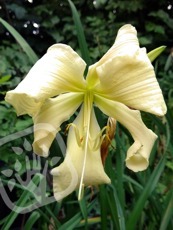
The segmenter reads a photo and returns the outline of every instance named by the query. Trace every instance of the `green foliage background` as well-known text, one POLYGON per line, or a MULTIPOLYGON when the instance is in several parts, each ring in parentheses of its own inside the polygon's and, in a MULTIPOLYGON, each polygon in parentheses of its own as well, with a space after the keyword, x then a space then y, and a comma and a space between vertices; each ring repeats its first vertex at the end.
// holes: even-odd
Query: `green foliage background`
MULTIPOLYGON (((91 1, 73 0, 80 16, 89 52, 88 64, 94 63, 110 48, 113 43, 119 27, 127 23, 131 23, 137 28, 140 45, 146 47, 148 52, 157 47, 163 45, 167 46, 166 50, 155 60, 153 64, 168 107, 167 117, 158 118, 149 114, 142 113, 146 125, 154 130, 159 137, 153 149, 150 160, 150 166, 145 172, 134 174, 124 167, 125 154, 132 140, 129 134, 124 128, 118 125, 115 139, 106 162, 105 170, 112 180, 112 186, 103 185, 96 189, 86 188, 84 200, 78 203, 75 192, 60 203, 55 202, 39 208, 27 214, 19 214, 7 208, 2 196, 0 214, 1 218, 0 223, 3 229, 69 229, 161 229, 172 230, 173 222, 173 143, 172 139, 173 131, 173 66, 172 62, 173 56, 173 1, 137 0, 128 1, 100 0, 91 1)), ((68 44, 82 56, 84 55, 78 39, 79 32, 75 27, 70 6, 68 1, 47 0, 33 0, 33 4, 24 0, 0 0, 0 16, 16 29, 28 43, 39 57, 43 55, 49 46, 58 42, 68 44)), ((34 57, 30 58, 4 26, 0 23, 0 136, 1 140, 8 135, 32 126, 32 120, 27 116, 17 117, 13 108, 4 101, 4 96, 7 91, 14 88, 23 78, 35 61, 34 57)), ((41 165, 36 165, 36 159, 32 159, 32 150, 29 145, 33 139, 32 133, 27 140, 20 138, 0 146, 0 163, 1 171, 8 169, 15 171, 23 178, 25 178, 27 169, 25 159, 26 154, 33 168, 41 170, 47 160, 41 159, 41 165), (18 146, 14 154, 14 146, 18 146), (25 154, 19 154, 22 149, 25 154), (16 160, 22 165, 16 164, 16 160)), ((21 205, 27 204, 33 200, 32 194, 19 187, 14 188, 10 195, 12 200, 21 205)), ((50 169, 52 165, 51 160, 54 155, 62 156, 61 151, 55 142, 51 148, 51 156, 48 160, 50 169)), ((52 196, 52 184, 50 175, 47 174, 47 193, 52 196)), ((1 173, 2 186, 7 186, 9 178, 1 173)), ((100 117, 100 124, 105 125, 106 117, 100 117)), ((36 173, 33 179, 35 183, 40 183, 36 173)), ((64 131, 61 136, 66 140, 64 131)), ((9 176, 12 180, 15 173, 9 176)))

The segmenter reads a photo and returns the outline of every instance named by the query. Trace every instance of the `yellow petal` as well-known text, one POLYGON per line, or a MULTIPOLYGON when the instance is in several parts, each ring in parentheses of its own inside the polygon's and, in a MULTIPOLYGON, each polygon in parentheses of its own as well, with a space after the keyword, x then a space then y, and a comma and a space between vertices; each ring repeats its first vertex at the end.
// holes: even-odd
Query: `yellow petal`
MULTIPOLYGON (((72 192, 79 187, 84 161, 84 145, 79 146, 77 143, 76 138, 73 127, 71 127, 68 135, 67 150, 65 159, 63 163, 58 167, 57 167, 52 170, 53 180, 54 193, 56 200, 60 200, 72 192)), ((100 149, 92 150, 93 143, 96 137, 100 130, 95 116, 94 111, 92 111, 90 129, 90 136, 88 145, 88 149, 86 158, 86 162, 84 174, 84 178, 83 182, 85 186, 92 185, 96 185, 104 183, 110 183, 110 180, 106 174, 105 174, 101 159, 100 149)), ((74 122, 74 123, 79 130, 80 137, 82 142, 84 135, 84 112, 83 107, 74 122)))
POLYGON ((95 96, 95 102, 96 104, 105 114, 114 118, 127 128, 131 134, 134 140, 134 141, 133 145, 129 148, 127 153, 126 162, 127 167, 135 172, 141 171, 145 170, 148 166, 150 153, 157 137, 150 129, 148 129, 142 121, 139 111, 130 109, 126 106, 121 103, 113 101, 103 98, 99 96, 95 96))
POLYGON ((103 96, 112 100, 118 101, 130 107, 152 113, 158 115, 164 115, 166 112, 166 107, 160 87, 155 76, 154 70, 148 57, 145 48, 140 49, 139 46, 136 28, 130 25, 125 25, 119 30, 114 44, 102 58, 94 65, 90 66, 89 71, 87 77, 87 81, 90 87, 96 87, 96 92, 103 96))
POLYGON ((160 87, 155 76, 154 70, 147 56, 145 49, 139 49, 134 53, 128 53, 128 49, 126 55, 120 55, 111 59, 102 65, 97 68, 97 72, 100 79, 100 84, 97 89, 99 93, 112 100, 118 101, 132 108, 152 113, 158 115, 164 115, 166 112, 166 107, 160 87))
POLYGON ((31 69, 27 75, 24 79, 14 90, 7 92, 6 101, 13 105, 17 111, 18 115, 29 113, 27 114, 32 115, 37 111, 44 101, 44 100, 57 95, 61 93, 68 92, 77 92, 82 91, 85 87, 85 80, 83 79, 83 75, 85 68, 86 64, 80 57, 71 47, 63 44, 57 44, 50 47, 47 52, 31 69))
POLYGON ((126 24, 119 29, 117 36, 113 45, 101 59, 100 58, 99 65, 105 64, 104 63, 107 61, 119 55, 130 53, 134 53, 136 49, 140 48, 139 47, 139 44, 137 36, 137 33, 136 28, 129 24, 126 24))
POLYGON ((64 121, 69 119, 72 114, 74 113, 81 103, 83 99, 83 93, 68 93, 60 95, 58 97, 50 99, 47 100, 40 109, 40 111, 33 117, 34 123, 34 141, 33 145, 34 151, 36 154, 41 155, 47 157, 48 155, 49 149, 55 137, 57 132, 60 130, 60 126, 64 121))
MULTIPOLYGON (((136 49, 140 48, 139 47, 139 43, 138 42, 136 28, 129 24, 126 24, 119 29, 115 42, 113 45, 99 61, 90 67, 88 73, 87 78, 86 78, 89 85, 95 85, 100 82, 96 71, 96 68, 100 66, 109 60, 112 59, 118 55, 126 53, 134 53, 136 49)), ((108 76, 111 76, 108 74, 107 72, 108 76)), ((115 67, 113 66, 112 66, 113 68, 115 67)))

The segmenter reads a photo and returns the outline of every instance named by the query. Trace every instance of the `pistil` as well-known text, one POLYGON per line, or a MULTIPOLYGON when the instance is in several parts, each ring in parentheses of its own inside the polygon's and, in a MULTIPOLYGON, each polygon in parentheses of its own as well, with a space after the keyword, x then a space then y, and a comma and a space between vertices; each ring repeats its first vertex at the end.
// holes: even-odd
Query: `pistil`
POLYGON ((84 155, 82 171, 81 176, 79 188, 78 199, 79 201, 80 199, 81 201, 83 192, 84 184, 83 182, 84 178, 86 163, 86 159, 89 146, 90 130, 91 115, 93 103, 93 95, 91 91, 86 91, 84 98, 84 155))

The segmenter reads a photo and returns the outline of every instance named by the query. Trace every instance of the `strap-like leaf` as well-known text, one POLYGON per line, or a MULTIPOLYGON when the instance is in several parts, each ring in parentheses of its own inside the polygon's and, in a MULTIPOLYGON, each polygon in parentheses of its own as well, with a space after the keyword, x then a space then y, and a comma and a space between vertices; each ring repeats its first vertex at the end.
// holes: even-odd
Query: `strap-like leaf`
POLYGON ((141 214, 147 199, 148 199, 152 192, 155 188, 163 171, 165 165, 166 159, 166 153, 161 159, 159 163, 151 175, 148 181, 148 182, 144 188, 142 193, 137 201, 135 206, 131 213, 127 222, 127 230, 131 230, 135 229, 137 223, 141 214))
POLYGON ((16 40, 22 48, 29 58, 32 64, 34 64, 38 59, 37 55, 35 53, 23 37, 14 29, 11 25, 1 18, 0 17, 0 21, 3 25, 11 34, 16 40))
POLYGON ((88 65, 90 65, 90 58, 88 49, 85 37, 84 32, 81 21, 80 22, 80 18, 75 6, 71 0, 68 0, 68 1, 70 5, 73 17, 74 23, 76 27, 77 35, 80 49, 82 56, 82 57, 87 64, 88 65))

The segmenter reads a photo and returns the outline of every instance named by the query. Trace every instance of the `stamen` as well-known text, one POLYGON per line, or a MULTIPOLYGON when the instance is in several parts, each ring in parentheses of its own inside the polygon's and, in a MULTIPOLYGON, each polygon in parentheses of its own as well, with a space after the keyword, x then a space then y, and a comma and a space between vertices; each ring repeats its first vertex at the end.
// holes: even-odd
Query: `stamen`
POLYGON ((78 129, 76 125, 72 123, 71 123, 67 125, 66 132, 68 131, 71 126, 75 129, 74 130, 76 138, 77 143, 79 147, 82 147, 83 143, 83 137, 80 137, 80 134, 78 129))
POLYGON ((78 200, 81 200, 83 196, 82 187, 84 190, 84 184, 83 182, 85 170, 86 162, 86 158, 88 150, 89 133, 89 126, 88 124, 86 135, 84 150, 84 158, 82 171, 80 183, 79 188, 78 200))
POLYGON ((108 128, 109 130, 109 126, 105 126, 97 135, 95 139, 91 142, 95 143, 91 146, 90 145, 90 150, 91 148, 94 152, 95 151, 100 148, 101 145, 104 139, 106 134, 103 135, 103 133, 106 129, 106 133, 108 128))
POLYGON ((109 116, 107 124, 108 128, 106 131, 106 133, 104 137, 103 141, 101 145, 101 157, 103 165, 105 164, 105 161, 108 154, 108 149, 110 145, 112 140, 114 137, 116 129, 116 120, 114 118, 110 117, 109 116))

